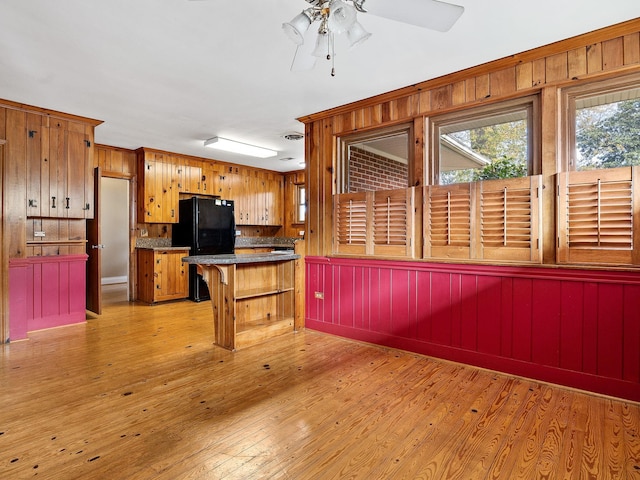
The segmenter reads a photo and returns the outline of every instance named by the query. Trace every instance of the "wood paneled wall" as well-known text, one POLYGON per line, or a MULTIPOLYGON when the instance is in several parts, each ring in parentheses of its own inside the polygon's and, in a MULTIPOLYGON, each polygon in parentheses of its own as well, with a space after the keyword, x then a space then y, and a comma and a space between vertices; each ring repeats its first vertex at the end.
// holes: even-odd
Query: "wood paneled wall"
POLYGON ((436 264, 423 262, 399 262, 312 257, 306 257, 306 327, 317 330, 519 375, 629 399, 640 402, 640 274, 627 272, 572 271, 535 267, 526 268, 436 264))
MULTIPOLYGON (((603 79, 640 71, 640 18, 472 68, 330 110, 299 118, 305 123, 309 213, 307 240, 307 254, 312 255, 331 255, 331 196, 334 191, 334 168, 337 136, 401 123, 414 122, 416 138, 414 158, 423 159, 426 147, 424 118, 429 116, 536 93, 541 95, 541 148, 543 183, 545 187, 544 208, 551 211, 554 191, 552 177, 558 172, 562 153, 558 149, 559 89, 589 80, 603 79)), ((553 218, 549 217, 545 226, 544 257, 546 263, 553 263, 555 259, 553 218)), ((423 179, 423 162, 416 161, 412 178, 423 179)))

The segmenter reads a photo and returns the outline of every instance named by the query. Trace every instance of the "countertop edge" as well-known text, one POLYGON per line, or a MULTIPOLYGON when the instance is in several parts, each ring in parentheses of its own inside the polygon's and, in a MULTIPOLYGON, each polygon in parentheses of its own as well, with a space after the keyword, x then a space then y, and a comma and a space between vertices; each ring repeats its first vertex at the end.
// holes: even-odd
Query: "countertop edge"
POLYGON ((285 254, 275 253, 257 253, 255 254, 238 254, 216 255, 204 255, 183 257, 182 261, 186 263, 202 265, 228 265, 239 264, 262 263, 287 261, 300 259, 301 255, 290 253, 285 254))
POLYGON ((142 250, 165 251, 188 251, 192 249, 190 247, 178 246, 164 246, 166 247, 158 246, 153 247, 151 246, 144 246, 142 247, 136 247, 136 250, 142 250))

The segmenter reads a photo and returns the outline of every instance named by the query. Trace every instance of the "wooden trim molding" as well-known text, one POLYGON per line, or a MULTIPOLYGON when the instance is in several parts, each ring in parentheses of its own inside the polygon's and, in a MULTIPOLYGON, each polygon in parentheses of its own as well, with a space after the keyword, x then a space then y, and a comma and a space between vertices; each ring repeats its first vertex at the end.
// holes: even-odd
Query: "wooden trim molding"
MULTIPOLYGON (((497 72, 516 67, 517 72, 513 82, 518 83, 520 79, 534 74, 536 72, 525 72, 537 60, 582 48, 617 37, 622 37, 636 35, 640 28, 640 18, 631 20, 529 50, 493 61, 412 85, 320 112, 299 117, 298 120, 304 123, 312 122, 329 117, 340 115, 365 107, 370 107, 433 90, 440 88, 452 88, 465 87, 460 82, 464 82, 474 77, 489 78, 490 73, 497 76, 497 72)), ((576 80, 575 74, 565 80, 576 80)), ((540 86, 540 82, 534 80, 533 85, 540 86)), ((476 84, 474 90, 478 90, 480 85, 476 84)), ((547 66, 543 64, 541 69, 546 70, 547 66)), ((433 105, 431 109, 437 110, 433 105)), ((419 104, 423 104, 422 99, 419 104)))
POLYGON ((95 127, 103 123, 103 121, 91 118, 79 116, 57 111, 16 102, 4 99, 0 99, 0 107, 23 111, 29 113, 34 113, 48 116, 67 120, 71 120, 88 124, 95 127))

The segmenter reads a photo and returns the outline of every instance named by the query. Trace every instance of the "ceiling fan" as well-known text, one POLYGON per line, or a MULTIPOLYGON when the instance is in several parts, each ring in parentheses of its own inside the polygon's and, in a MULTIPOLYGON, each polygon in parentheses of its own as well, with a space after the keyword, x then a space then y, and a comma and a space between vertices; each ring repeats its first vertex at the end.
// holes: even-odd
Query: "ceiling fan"
MULTIPOLYGON (((357 20, 357 13, 367 13, 381 17, 442 32, 447 32, 464 12, 464 7, 436 0, 306 0, 311 6, 303 11, 287 23, 283 23, 282 28, 288 36, 297 46, 291 70, 307 70, 313 68, 317 58, 323 57, 333 61, 334 53, 334 36, 345 33, 348 43, 352 48, 362 43, 371 36, 357 20), (318 21, 318 29, 309 27, 318 21)), ((332 65, 331 76, 336 74, 332 65)))

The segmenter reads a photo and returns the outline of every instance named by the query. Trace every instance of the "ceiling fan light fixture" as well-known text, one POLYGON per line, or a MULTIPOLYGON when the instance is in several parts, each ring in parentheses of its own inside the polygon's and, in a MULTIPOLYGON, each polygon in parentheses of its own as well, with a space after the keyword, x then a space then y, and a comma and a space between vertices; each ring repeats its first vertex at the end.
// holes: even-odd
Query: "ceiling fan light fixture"
POLYGON ((326 57, 330 55, 330 33, 328 32, 322 33, 321 31, 318 35, 315 48, 312 53, 313 56, 318 57, 326 57))
POLYGON ((333 0, 330 5, 328 19, 328 28, 332 33, 339 34, 348 31, 356 21, 356 10, 354 6, 348 4, 341 0, 333 0))
POLYGON ((288 23, 283 23, 282 27, 284 31, 291 40, 297 45, 302 45, 304 41, 304 34, 307 30, 311 24, 312 20, 306 12, 307 11, 303 11, 295 17, 288 23))
POLYGON ((220 137, 214 137, 204 141, 204 146, 215 149, 261 158, 268 158, 278 155, 277 151, 228 139, 220 137))
POLYGON ((350 47, 350 48, 354 48, 363 43, 369 38, 372 34, 365 30, 360 23, 356 21, 347 32, 347 37, 350 47))

